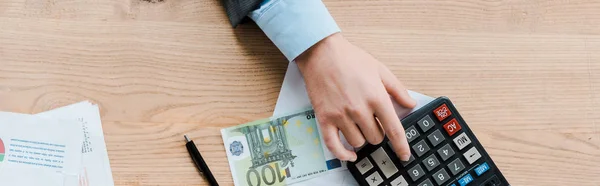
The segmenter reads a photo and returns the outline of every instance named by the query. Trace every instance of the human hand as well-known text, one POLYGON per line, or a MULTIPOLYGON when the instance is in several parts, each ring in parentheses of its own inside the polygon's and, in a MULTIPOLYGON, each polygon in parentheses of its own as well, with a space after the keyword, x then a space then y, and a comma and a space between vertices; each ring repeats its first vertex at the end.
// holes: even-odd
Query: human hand
POLYGON ((325 144, 334 155, 341 160, 348 161, 356 161, 357 157, 356 153, 345 148, 341 142, 338 131, 342 132, 347 141, 354 147, 359 147, 365 144, 365 140, 372 144, 380 144, 384 138, 384 132, 392 143, 393 149, 402 161, 407 161, 410 157, 410 150, 403 127, 393 107, 390 96, 402 106, 412 108, 416 105, 416 101, 409 96, 405 88, 392 72, 383 64, 366 52, 350 43, 341 34, 337 33, 322 40, 301 55, 295 60, 305 80, 309 96, 319 122, 325 144))

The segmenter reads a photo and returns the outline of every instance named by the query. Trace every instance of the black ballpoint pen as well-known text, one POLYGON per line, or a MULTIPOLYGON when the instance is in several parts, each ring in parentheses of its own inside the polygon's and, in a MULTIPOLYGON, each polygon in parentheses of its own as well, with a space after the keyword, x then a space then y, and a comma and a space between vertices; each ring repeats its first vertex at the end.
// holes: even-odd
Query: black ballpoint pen
POLYGON ((199 170, 206 178, 211 186, 218 186, 218 184, 216 180, 210 170, 208 166, 202 157, 196 146, 193 141, 188 138, 187 135, 183 135, 186 141, 186 147, 190 155, 196 166, 199 170))

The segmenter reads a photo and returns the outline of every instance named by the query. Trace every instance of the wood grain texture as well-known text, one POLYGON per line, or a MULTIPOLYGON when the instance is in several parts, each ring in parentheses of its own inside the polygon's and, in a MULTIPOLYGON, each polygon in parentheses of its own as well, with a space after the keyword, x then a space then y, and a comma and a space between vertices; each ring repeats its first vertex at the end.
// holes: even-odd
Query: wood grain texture
MULTIPOLYGON (((0 111, 35 113, 84 100, 92 100, 100 105, 113 174, 117 185, 206 185, 192 165, 186 153, 182 138, 187 133, 195 140, 221 184, 233 185, 224 151, 219 129, 270 116, 273 110, 287 65, 286 60, 255 25, 249 23, 232 30, 218 0, 105 0, 2 0, 0 4, 0 111)), ((592 0, 486 0, 371 0, 324 0, 348 39, 367 50, 390 67, 395 74, 411 89, 433 96, 447 96, 451 98, 493 158, 513 185, 600 185, 600 10, 600 2, 592 0)))

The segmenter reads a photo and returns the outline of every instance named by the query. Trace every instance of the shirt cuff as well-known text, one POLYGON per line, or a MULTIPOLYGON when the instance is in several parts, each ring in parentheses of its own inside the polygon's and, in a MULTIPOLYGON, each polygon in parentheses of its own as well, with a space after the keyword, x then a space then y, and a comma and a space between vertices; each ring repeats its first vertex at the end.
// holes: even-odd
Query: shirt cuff
POLYGON ((340 29, 321 0, 270 0, 263 3, 260 8, 250 13, 249 17, 252 18, 268 37, 279 49, 289 61, 293 61, 297 57, 309 48, 321 40, 335 33, 340 32, 340 29))

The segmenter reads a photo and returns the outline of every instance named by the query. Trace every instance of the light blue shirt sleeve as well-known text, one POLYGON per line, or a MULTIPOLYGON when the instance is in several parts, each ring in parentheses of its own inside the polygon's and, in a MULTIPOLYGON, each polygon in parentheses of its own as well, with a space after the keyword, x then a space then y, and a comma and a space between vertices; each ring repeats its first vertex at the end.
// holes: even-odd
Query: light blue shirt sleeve
POLYGON ((340 29, 321 0, 265 0, 258 9, 251 12, 249 16, 263 31, 267 36, 278 48, 285 56, 289 61, 293 61, 297 57, 309 48, 321 40, 335 33, 340 32, 340 29))

